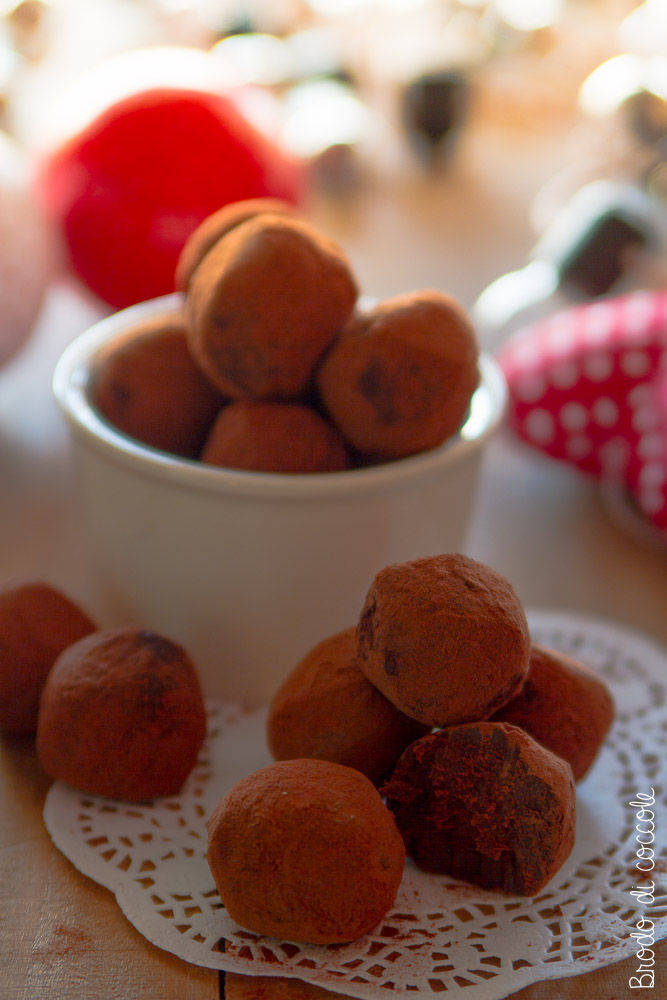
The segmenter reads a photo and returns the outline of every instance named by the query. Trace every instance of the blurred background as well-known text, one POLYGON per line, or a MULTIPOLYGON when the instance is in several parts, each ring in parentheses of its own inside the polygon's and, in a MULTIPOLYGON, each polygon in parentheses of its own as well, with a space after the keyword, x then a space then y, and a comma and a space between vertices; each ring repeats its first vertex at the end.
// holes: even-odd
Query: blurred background
POLYGON ((0 442, 22 467, 39 455, 43 468, 62 460, 63 435, 46 400, 52 368, 63 346, 102 314, 172 290, 175 263, 186 238, 206 216, 227 202, 265 195, 286 198, 346 250, 363 293, 378 298, 430 287, 452 294, 470 311, 483 348, 501 355, 516 333, 537 326, 532 375, 512 359, 503 366, 510 382, 511 418, 524 406, 513 427, 530 444, 597 476, 609 469, 589 461, 591 451, 620 436, 637 460, 620 484, 646 500, 641 517, 667 533, 667 125, 667 4, 660 0, 184 0, 1 0, 0 5, 0 366, 0 442), (581 367, 597 346, 623 353, 629 334, 646 354, 629 353, 636 402, 617 420, 630 383, 604 380, 604 365, 578 381, 566 365, 554 376, 561 394, 550 402, 568 417, 562 455, 547 447, 544 405, 535 392, 556 354, 540 353, 541 320, 637 292, 658 296, 646 322, 611 321, 600 342, 580 348, 561 336, 558 349, 581 367), (589 417, 596 410, 604 435, 592 444, 579 433, 589 417), (524 404, 539 406, 537 418, 524 404))
POLYGON ((127 290, 117 260, 96 261, 101 249, 71 223, 78 201, 88 209, 88 231, 94 223, 89 205, 104 196, 128 244, 134 216, 153 211, 163 232, 151 238, 176 247, 204 211, 256 190, 294 197, 314 220, 345 245, 367 294, 383 296, 422 286, 451 292, 475 312, 484 343, 495 347, 512 328, 544 309, 544 300, 566 289, 565 300, 579 300, 637 287, 664 287, 667 180, 667 9, 659 0, 303 0, 26 0, 0 3, 0 110, 3 129, 34 174, 71 137, 132 91, 169 86, 221 93, 269 144, 257 152, 257 139, 228 125, 229 162, 224 183, 212 184, 208 205, 198 169, 220 149, 207 149, 209 132, 173 115, 168 123, 147 117, 139 132, 109 133, 108 149, 86 161, 85 147, 69 151, 73 162, 32 184, 31 196, 57 237, 60 272, 74 272, 85 290, 114 306, 167 290, 163 282, 127 290), (163 179, 150 207, 128 192, 152 150, 163 179), (233 160, 238 146, 249 148, 263 176, 244 182, 248 163, 233 160), (557 276, 536 268, 524 270, 534 260, 556 262, 557 276), (100 285, 95 270, 118 268, 118 277, 100 285), (293 177, 286 174, 285 157, 294 159, 293 177), (84 169, 91 174, 87 189, 78 176, 84 169), (111 174, 117 193, 103 192, 111 174))

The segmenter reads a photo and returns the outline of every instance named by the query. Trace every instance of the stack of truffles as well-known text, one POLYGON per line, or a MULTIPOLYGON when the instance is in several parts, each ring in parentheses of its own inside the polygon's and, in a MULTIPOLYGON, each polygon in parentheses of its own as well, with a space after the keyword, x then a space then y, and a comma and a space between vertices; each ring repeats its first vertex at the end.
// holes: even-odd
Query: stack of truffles
POLYGON ((145 444, 181 456, 228 468, 284 473, 332 472, 396 459, 436 447, 456 433, 464 421, 479 378, 477 337, 466 313, 453 298, 433 290, 407 293, 366 308, 359 303, 357 282, 343 250, 279 201, 262 199, 230 204, 204 221, 183 248, 176 275, 177 288, 183 293, 183 314, 158 316, 133 326, 100 356, 92 396, 100 413, 118 429, 145 444))
MULTIPOLYGON (((209 818, 207 859, 222 900, 232 919, 251 932, 317 944, 347 943, 371 931, 391 908, 401 881, 406 854, 423 870, 454 876, 488 889, 529 896, 539 893, 568 857, 575 840, 575 783, 589 771, 613 720, 614 704, 604 682, 583 664, 531 641, 524 611, 510 583, 493 569, 458 553, 387 566, 371 582, 357 625, 320 641, 283 681, 268 709, 267 736, 274 763, 245 777, 224 796, 209 818)), ((0 587, 0 730, 9 736, 34 736, 44 772, 86 792, 135 802, 178 793, 196 763, 206 735, 206 712, 196 669, 185 650, 162 635, 136 628, 99 629, 83 610, 48 584, 36 582, 0 587)))
POLYGON ((357 626, 323 640, 303 658, 277 691, 268 710, 267 736, 276 763, 245 779, 222 800, 209 823, 209 862, 225 906, 237 922, 251 931, 320 944, 350 940, 385 916, 399 882, 394 828, 400 835, 400 854, 407 854, 423 870, 454 876, 488 889, 532 897, 540 892, 570 855, 575 839, 575 781, 583 777, 595 759, 613 719, 614 704, 605 683, 584 665, 531 641, 525 613, 509 581, 489 567, 458 553, 390 565, 378 573, 369 589, 357 626), (363 776, 366 806, 348 803, 340 788, 350 779, 358 787, 363 776), (378 851, 386 877, 378 881, 378 851), (359 858, 361 840, 369 861, 359 858))

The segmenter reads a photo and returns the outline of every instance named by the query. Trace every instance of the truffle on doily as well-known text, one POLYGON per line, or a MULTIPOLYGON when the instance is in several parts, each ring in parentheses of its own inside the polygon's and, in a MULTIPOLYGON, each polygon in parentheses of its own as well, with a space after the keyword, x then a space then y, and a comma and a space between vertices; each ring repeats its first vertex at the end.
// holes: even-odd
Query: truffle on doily
POLYGON ((275 759, 310 757, 327 760, 357 768, 376 784, 390 773, 398 758, 407 745, 427 731, 426 727, 402 713, 370 683, 361 671, 356 659, 357 641, 356 628, 350 628, 323 640, 310 650, 285 679, 270 702, 267 724, 268 744, 275 759))
POLYGON ((368 591, 358 626, 358 659, 361 670, 398 709, 428 726, 444 726, 488 717, 518 691, 528 671, 530 638, 524 609, 509 581, 489 567, 462 554, 445 554, 388 566, 377 573, 368 591))
POLYGON ((51 778, 66 782, 88 793, 137 802, 178 793, 196 762, 206 734, 206 715, 197 673, 185 650, 169 639, 147 630, 117 628, 97 631, 67 647, 57 659, 46 681, 40 704, 36 745, 41 765, 51 778))
POLYGON ((232 919, 250 931, 295 941, 320 944, 350 942, 370 931, 382 919, 394 901, 402 876, 405 850, 392 816, 372 783, 357 770, 323 760, 298 760, 279 761, 242 779, 224 796, 209 819, 208 861, 221 898, 232 919))
POLYGON ((557 872, 574 847, 576 810, 574 783, 570 766, 519 728, 506 723, 482 722, 444 728, 415 742, 402 755, 391 778, 383 790, 389 808, 393 811, 410 855, 420 867, 428 871, 446 873, 481 886, 520 895, 535 896, 557 872))
POLYGON ((539 742, 571 765, 575 781, 581 780, 592 765, 614 719, 614 703, 607 685, 594 671, 573 658, 534 642, 532 648, 528 675, 521 690, 492 717, 494 721, 503 721, 521 727, 539 742))

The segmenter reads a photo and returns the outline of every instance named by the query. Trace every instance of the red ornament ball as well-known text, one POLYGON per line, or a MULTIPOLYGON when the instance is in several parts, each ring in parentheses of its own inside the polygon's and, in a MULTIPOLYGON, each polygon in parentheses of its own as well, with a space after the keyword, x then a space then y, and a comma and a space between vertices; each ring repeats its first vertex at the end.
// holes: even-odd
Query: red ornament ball
POLYGON ((36 183, 37 196, 62 235, 72 271, 95 295, 116 309, 174 291, 175 266, 186 239, 207 216, 226 204, 242 199, 270 196, 297 204, 302 196, 303 167, 246 119, 229 94, 184 87, 157 86, 115 100, 77 131, 48 152, 43 159, 36 183))

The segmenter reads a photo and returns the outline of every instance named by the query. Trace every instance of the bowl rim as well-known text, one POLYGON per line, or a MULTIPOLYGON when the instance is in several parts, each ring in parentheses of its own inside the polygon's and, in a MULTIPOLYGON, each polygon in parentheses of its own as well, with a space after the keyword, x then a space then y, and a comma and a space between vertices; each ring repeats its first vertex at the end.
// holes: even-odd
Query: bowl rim
POLYGON ((173 455, 141 443, 117 429, 98 412, 92 403, 89 392, 94 364, 101 350, 130 326, 159 314, 179 314, 183 303, 183 293, 176 292, 127 307, 96 322, 78 336, 64 349, 54 368, 52 390, 59 408, 75 437, 97 453, 142 475, 163 480, 173 486, 226 495, 243 495, 268 499, 287 498, 320 499, 364 492, 424 478, 458 462, 463 456, 478 449, 495 431, 504 417, 508 396, 506 383, 499 365, 489 353, 481 351, 479 358, 480 384, 472 397, 469 415, 459 432, 438 447, 410 456, 374 465, 334 472, 306 473, 272 473, 231 469, 207 464, 198 460, 173 455))

